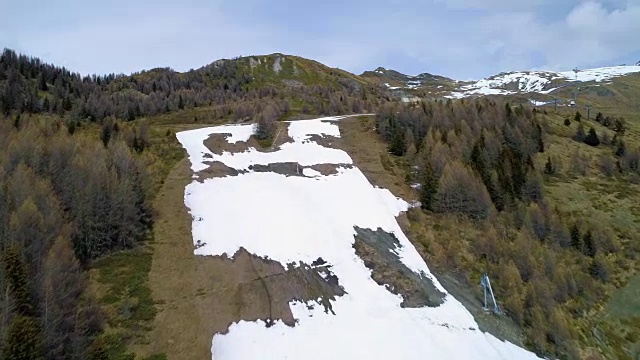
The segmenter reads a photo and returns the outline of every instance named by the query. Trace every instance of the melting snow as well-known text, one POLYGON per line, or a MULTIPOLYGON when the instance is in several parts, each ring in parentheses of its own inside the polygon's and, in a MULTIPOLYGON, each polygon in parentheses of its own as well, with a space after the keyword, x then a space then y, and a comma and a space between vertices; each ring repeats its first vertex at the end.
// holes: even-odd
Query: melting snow
POLYGON ((530 103, 535 106, 543 106, 549 103, 547 102, 540 101, 534 100, 530 100, 530 103))
POLYGON ((523 93, 536 92, 543 94, 548 94, 560 87, 547 88, 555 80, 575 81, 588 82, 592 81, 599 82, 612 79, 612 78, 630 74, 640 72, 640 66, 617 66, 615 67, 609 67, 581 70, 577 74, 577 78, 574 71, 555 72, 545 71, 517 72, 500 74, 489 78, 476 81, 461 87, 461 91, 453 93, 446 97, 453 98, 462 98, 477 95, 490 95, 494 94, 505 95, 521 92, 523 93), (515 87, 518 90, 510 90, 504 89, 509 86, 515 87))
MULTIPOLYGON (((192 182, 185 188, 185 202, 193 217, 192 230, 194 244, 199 240, 207 244, 194 252, 199 255, 233 255, 241 246, 257 256, 266 256, 283 264, 301 261, 309 264, 320 256, 327 261, 347 293, 331 303, 335 315, 325 313, 321 307, 308 308, 305 304, 294 302, 290 304, 294 317, 299 321, 294 328, 279 322, 268 328, 261 322, 242 321, 231 326, 227 334, 213 334, 212 357, 217 360, 238 359, 475 359, 537 359, 534 354, 480 331, 472 316, 457 300, 447 294, 444 303, 439 307, 401 308, 402 297, 393 294, 372 280, 371 273, 353 250, 354 226, 373 229, 381 228, 396 235, 401 245, 398 252, 403 262, 412 270, 425 273, 439 290, 446 293, 400 228, 395 217, 410 206, 406 202, 393 196, 388 190, 373 187, 358 168, 339 168, 337 175, 323 176, 312 169, 304 169, 303 174, 310 177, 288 176, 266 172, 247 172, 238 175, 192 182)), ((253 149, 237 154, 213 154, 201 143, 212 133, 230 133, 229 141, 244 141, 253 130, 251 125, 217 127, 181 132, 176 135, 188 152, 194 172, 207 168, 205 155, 236 169, 248 169, 250 165, 293 161, 309 165, 323 163, 340 164, 353 162, 344 151, 324 147, 311 140, 310 135, 340 136, 338 128, 333 122, 337 117, 290 122, 288 135, 294 140, 273 153, 262 153, 253 149)))
MULTIPOLYGON (((581 70, 577 73, 577 81, 587 82, 590 81, 594 81, 598 82, 611 79, 615 77, 622 76, 632 73, 640 72, 640 66, 617 66, 613 67, 607 67, 591 69, 581 70)), ((567 79, 576 81, 576 74, 572 71, 558 72, 558 74, 567 79)))

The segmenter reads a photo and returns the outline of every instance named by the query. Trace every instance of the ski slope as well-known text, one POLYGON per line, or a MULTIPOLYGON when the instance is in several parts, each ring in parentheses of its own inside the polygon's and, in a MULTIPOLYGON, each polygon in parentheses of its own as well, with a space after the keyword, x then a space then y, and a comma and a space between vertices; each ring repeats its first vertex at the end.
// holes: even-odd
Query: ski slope
POLYGON ((518 93, 525 93, 534 92, 547 94, 557 89, 559 86, 553 86, 553 81, 577 82, 600 82, 610 80, 616 77, 623 76, 634 73, 640 73, 640 66, 617 66, 613 67, 608 67, 580 70, 577 74, 573 71, 554 72, 548 71, 537 71, 504 73, 484 79, 478 80, 462 86, 459 91, 452 93, 446 97, 453 98, 462 98, 471 96, 486 95, 506 95, 518 93))
POLYGON ((177 137, 187 151, 194 173, 206 169, 208 161, 220 161, 232 168, 247 170, 250 165, 283 162, 297 162, 302 166, 317 164, 338 164, 338 174, 325 176, 312 169, 304 168, 301 176, 287 176, 270 172, 246 172, 239 175, 207 179, 201 182, 195 180, 185 188, 185 202, 194 220, 192 224, 193 241, 207 244, 194 252, 198 255, 212 256, 226 254, 231 256, 241 247, 258 256, 270 258, 284 264, 301 261, 309 264, 320 257, 329 263, 346 293, 331 303, 334 314, 324 312, 321 306, 310 308, 305 303, 292 302, 290 306, 297 323, 295 327, 290 327, 279 321, 268 329, 262 321, 233 323, 227 334, 212 334, 212 355, 215 360, 282 359, 538 359, 534 354, 479 330, 472 316, 457 300, 447 294, 443 304, 437 307, 401 308, 402 297, 392 293, 372 280, 370 271, 353 250, 355 227, 384 230, 395 234, 401 245, 394 250, 408 268, 429 278, 440 291, 446 293, 398 225, 395 217, 409 206, 406 202, 393 196, 388 190, 372 186, 358 168, 341 166, 354 163, 346 152, 322 146, 311 140, 310 135, 339 137, 338 117, 290 122, 288 132, 293 141, 282 145, 277 151, 265 153, 252 149, 239 153, 214 154, 202 144, 212 133, 228 133, 230 142, 249 140, 251 125, 214 127, 177 133, 177 137))

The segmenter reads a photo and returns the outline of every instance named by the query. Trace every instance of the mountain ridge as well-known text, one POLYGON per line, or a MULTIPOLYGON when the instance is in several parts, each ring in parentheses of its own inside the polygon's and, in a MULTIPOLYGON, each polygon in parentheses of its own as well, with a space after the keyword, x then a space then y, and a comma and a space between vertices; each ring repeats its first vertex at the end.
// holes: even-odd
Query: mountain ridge
POLYGON ((486 95, 512 95, 520 93, 532 93, 549 94, 566 86, 575 85, 575 83, 604 83, 618 77, 640 73, 640 65, 627 66, 623 65, 578 70, 560 71, 508 71, 489 76, 479 80, 467 81, 462 81, 428 73, 424 73, 414 76, 403 74, 397 71, 380 67, 373 71, 366 71, 359 76, 368 78, 392 90, 397 90, 401 89, 407 91, 418 90, 433 96, 440 96, 446 98, 459 98, 486 95))

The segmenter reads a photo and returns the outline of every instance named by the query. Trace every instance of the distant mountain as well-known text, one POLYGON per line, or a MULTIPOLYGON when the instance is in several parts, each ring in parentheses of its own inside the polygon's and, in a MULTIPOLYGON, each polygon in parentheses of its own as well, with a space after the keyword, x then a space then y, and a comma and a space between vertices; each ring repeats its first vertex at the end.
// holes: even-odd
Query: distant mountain
POLYGON ((428 86, 429 87, 437 87, 439 86, 448 88, 457 82, 449 78, 428 73, 424 73, 414 76, 406 75, 394 70, 386 69, 382 67, 378 67, 375 71, 367 71, 361 74, 359 77, 386 87, 392 90, 401 89, 417 89, 428 86))
MULTIPOLYGON (((427 73, 414 76, 406 75, 394 70, 385 69, 380 67, 373 71, 367 71, 359 76, 387 88, 406 98, 413 96, 419 98, 461 98, 492 95, 520 95, 529 94, 535 97, 557 95, 572 97, 575 90, 579 88, 583 91, 589 87, 597 87, 611 84, 614 79, 636 74, 640 77, 640 65, 633 66, 619 66, 560 72, 541 71, 506 72, 475 81, 458 81, 448 78, 427 73)), ((598 93, 602 95, 611 93, 604 87, 598 93)))

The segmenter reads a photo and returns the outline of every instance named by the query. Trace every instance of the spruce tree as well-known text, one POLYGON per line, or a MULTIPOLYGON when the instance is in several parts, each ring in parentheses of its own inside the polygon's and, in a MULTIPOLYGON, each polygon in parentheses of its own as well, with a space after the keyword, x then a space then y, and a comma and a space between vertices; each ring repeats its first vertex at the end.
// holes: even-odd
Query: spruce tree
POLYGON ((404 133, 400 127, 396 126, 393 132, 391 142, 389 146, 389 152, 397 156, 401 156, 405 153, 407 148, 404 133))
POLYGON ((550 175, 554 174, 555 172, 555 168, 553 164, 552 163, 550 156, 549 156, 547 161, 545 164, 545 168, 544 173, 550 175))
POLYGON ((14 119, 14 121, 13 125, 16 130, 20 130, 21 124, 21 115, 19 114, 17 114, 14 119))
POLYGON ((593 257, 596 255, 597 251, 592 234, 590 230, 587 230, 583 237, 583 251, 584 255, 591 257, 593 257))
POLYGON ((591 127, 588 134, 585 138, 584 141, 587 145, 594 146, 594 147, 599 145, 600 141, 594 128, 592 127, 591 127))
POLYGON ((565 126, 570 126, 571 124, 571 120, 569 118, 565 118, 564 123, 565 126))
POLYGON ((623 157, 626 153, 626 148, 625 143, 621 140, 619 142, 615 152, 615 155, 619 157, 623 157))
POLYGON ((584 129, 585 128, 581 125, 583 124, 579 124, 575 134, 574 136, 574 140, 579 142, 583 142, 585 140, 586 136, 584 129))
POLYGON ((602 123, 604 119, 604 115, 600 112, 598 112, 595 118, 595 121, 599 123, 602 123))
POLYGON ((537 145, 537 149, 539 153, 544 153, 545 147, 544 148, 543 134, 542 129, 539 123, 536 123, 536 125, 535 136, 537 145))
POLYGON ((426 210, 433 211, 437 192, 438 188, 438 179, 435 178, 435 175, 429 161, 427 159, 424 171, 421 185, 420 190, 420 195, 421 207, 426 210))
POLYGON ((41 334, 37 320, 33 316, 17 315, 12 320, 7 334, 5 347, 3 349, 3 355, 6 360, 38 360, 45 359, 43 355, 44 351, 41 340, 41 334))
POLYGON ((570 231, 571 242, 570 243, 572 247, 581 252, 582 252, 582 238, 578 227, 577 224, 574 224, 570 231))
POLYGON ((574 120, 577 122, 581 122, 582 116, 580 112, 578 110, 575 115, 574 120))
POLYGON ((110 121, 106 120, 105 120, 102 125, 100 134, 100 138, 104 146, 107 147, 111 138, 112 128, 110 121))
POLYGON ((27 274, 22 259, 22 254, 16 244, 10 246, 5 250, 4 259, 5 271, 10 287, 10 292, 14 301, 16 311, 21 314, 26 315, 33 315, 33 308, 30 297, 27 274))
POLYGON ((179 95, 179 98, 178 107, 180 110, 184 109, 184 101, 182 95, 179 95))

